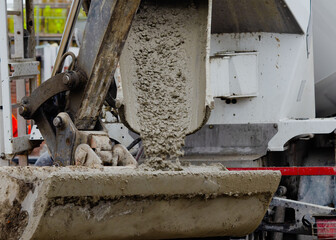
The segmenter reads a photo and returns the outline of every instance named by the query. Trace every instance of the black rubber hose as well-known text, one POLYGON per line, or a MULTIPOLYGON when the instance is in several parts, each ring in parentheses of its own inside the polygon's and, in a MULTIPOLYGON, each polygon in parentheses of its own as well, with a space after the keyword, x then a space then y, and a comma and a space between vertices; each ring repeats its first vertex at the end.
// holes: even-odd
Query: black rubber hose
POLYGON ((130 150, 137 144, 141 141, 141 138, 138 138, 134 140, 127 148, 127 150, 130 150))

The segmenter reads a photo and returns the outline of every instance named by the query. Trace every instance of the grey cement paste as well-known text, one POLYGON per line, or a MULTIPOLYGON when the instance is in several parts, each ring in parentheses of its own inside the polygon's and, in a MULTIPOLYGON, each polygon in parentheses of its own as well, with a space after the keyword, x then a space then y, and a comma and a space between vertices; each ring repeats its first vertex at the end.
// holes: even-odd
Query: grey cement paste
POLYGON ((177 160, 184 153, 181 149, 183 145, 190 121, 191 116, 192 94, 193 88, 187 61, 193 56, 187 56, 188 40, 188 31, 189 21, 197 24, 198 20, 196 7, 191 0, 183 4, 176 1, 163 1, 158 8, 157 1, 144 1, 141 6, 132 27, 128 41, 140 47, 133 48, 132 58, 136 64, 136 70, 135 70, 137 81, 133 83, 135 88, 136 100, 138 104, 137 114, 140 121, 140 132, 145 150, 145 155, 150 162, 171 159, 177 160), (172 7, 175 3, 178 7, 172 7))

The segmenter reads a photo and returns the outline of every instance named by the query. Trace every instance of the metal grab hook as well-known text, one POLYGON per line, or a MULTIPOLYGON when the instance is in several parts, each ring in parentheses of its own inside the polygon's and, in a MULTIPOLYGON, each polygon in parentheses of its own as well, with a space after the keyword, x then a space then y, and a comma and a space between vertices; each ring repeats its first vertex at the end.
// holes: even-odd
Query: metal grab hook
POLYGON ((64 67, 63 66, 62 60, 64 55, 68 53, 65 52, 67 51, 70 44, 72 38, 72 34, 77 20, 78 15, 80 11, 82 0, 74 0, 70 8, 64 31, 60 44, 59 48, 52 73, 51 77, 55 76, 60 68, 64 67))
POLYGON ((56 70, 56 74, 58 74, 62 72, 62 70, 66 57, 71 56, 72 60, 71 64, 70 65, 68 70, 71 71, 73 70, 75 66, 76 60, 77 59, 74 53, 72 52, 67 52, 61 57, 60 62, 58 66, 55 65, 56 70))

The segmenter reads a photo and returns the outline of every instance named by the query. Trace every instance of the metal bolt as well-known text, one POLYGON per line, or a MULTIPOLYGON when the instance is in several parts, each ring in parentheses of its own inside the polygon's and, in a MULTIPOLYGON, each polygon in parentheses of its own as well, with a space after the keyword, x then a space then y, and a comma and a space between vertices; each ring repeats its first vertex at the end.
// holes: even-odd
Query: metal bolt
POLYGON ((287 192, 287 188, 284 186, 279 186, 279 189, 278 187, 277 192, 278 196, 285 196, 287 192))
POLYGON ((21 106, 19 109, 19 113, 21 116, 25 118, 28 117, 30 112, 28 108, 24 106, 21 106))
POLYGON ((276 130, 278 128, 278 124, 274 123, 276 124, 273 124, 273 126, 276 130))
POLYGON ((58 128, 62 126, 63 124, 62 118, 57 116, 58 117, 55 117, 53 121, 53 125, 58 128))
POLYGON ((21 100, 21 103, 24 104, 28 104, 28 98, 27 97, 23 97, 21 100))
POLYGON ((63 82, 66 86, 67 85, 71 82, 71 78, 69 74, 65 74, 63 77, 63 82))

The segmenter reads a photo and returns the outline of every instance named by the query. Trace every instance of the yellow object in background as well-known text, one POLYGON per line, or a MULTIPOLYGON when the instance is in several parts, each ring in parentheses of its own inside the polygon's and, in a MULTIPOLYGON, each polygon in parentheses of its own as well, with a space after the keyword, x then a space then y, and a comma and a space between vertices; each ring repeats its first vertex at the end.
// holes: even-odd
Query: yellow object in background
POLYGON ((54 32, 55 33, 63 33, 64 27, 65 27, 66 19, 67 14, 66 13, 65 9, 58 8, 56 9, 51 9, 53 10, 54 32))
POLYGON ((52 23, 50 23, 51 12, 51 8, 50 5, 46 5, 44 9, 43 10, 44 27, 44 33, 51 33, 53 32, 53 28, 52 23))
MULTIPOLYGON (((52 34, 63 33, 66 21, 68 10, 68 8, 53 8, 49 5, 44 6, 46 7, 35 6, 34 8, 34 12, 35 32, 37 33, 52 34)), ((9 33, 14 33, 14 17, 12 16, 8 16, 8 29, 9 33)), ((25 27, 26 29, 26 24, 24 20, 24 29, 25 27)), ((25 14, 26 14, 24 9, 24 18, 25 20, 25 14)))
POLYGON ((14 16, 8 16, 7 20, 8 18, 8 29, 9 33, 14 33, 14 16))
POLYGON ((35 8, 34 6, 34 22, 35 32, 43 32, 42 15, 42 9, 40 7, 36 6, 35 8))
MULTIPOLYGON (((34 6, 34 19, 35 33, 36 35, 43 34, 62 34, 64 30, 65 25, 71 2, 70 0, 55 0, 52 2, 49 0, 43 0, 34 6), (63 7, 59 7, 59 3, 63 3, 63 7)), ((14 33, 14 16, 8 16, 8 29, 9 33, 14 33)), ((78 17, 79 20, 86 20, 86 15, 82 9, 81 10, 78 17)), ((24 8, 24 27, 26 30, 26 12, 24 8)))
POLYGON ((64 28, 66 21, 67 14, 67 10, 62 8, 51 8, 49 4, 43 9, 44 25, 44 33, 51 34, 63 33, 64 28))

